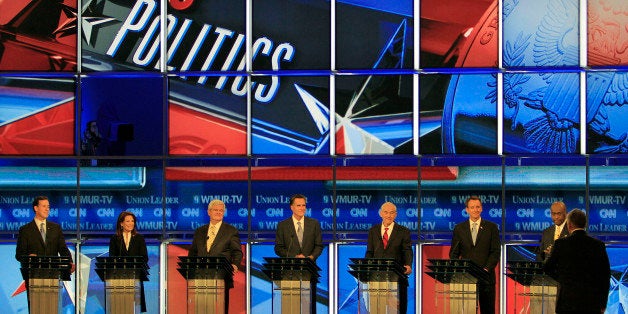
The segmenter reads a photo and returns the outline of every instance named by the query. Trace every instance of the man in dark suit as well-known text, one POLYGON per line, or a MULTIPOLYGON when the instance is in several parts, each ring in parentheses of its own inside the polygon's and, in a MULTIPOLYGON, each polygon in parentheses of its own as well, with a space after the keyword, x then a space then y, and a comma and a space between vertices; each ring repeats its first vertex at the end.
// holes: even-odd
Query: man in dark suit
POLYGON ((322 233, 320 223, 314 218, 305 217, 306 207, 306 197, 300 194, 295 194, 290 199, 290 207, 293 214, 291 217, 280 222, 277 226, 276 236, 274 249, 276 254, 280 257, 294 257, 303 258, 307 257, 315 261, 321 254, 323 249, 322 238, 322 233))
POLYGON ((482 206, 481 201, 477 196, 471 196, 466 201, 466 210, 470 219, 454 226, 452 244, 449 254, 451 259, 459 259, 457 258, 469 259, 487 271, 489 275, 488 281, 479 280, 477 284, 477 292, 480 310, 481 314, 486 314, 495 313, 495 300, 496 292, 495 287, 496 279, 495 270, 500 258, 500 243, 498 226, 491 222, 481 219, 482 206))
POLYGON ((545 272, 559 283, 555 309, 557 313, 604 313, 606 307, 610 284, 610 264, 604 243, 587 235, 585 229, 587 222, 586 214, 577 208, 567 214, 567 226, 570 236, 556 240, 544 267, 545 272))
MULTIPOLYGON (((36 196, 33 201, 32 204, 35 215, 34 220, 20 227, 18 235, 15 258, 20 262, 25 261, 27 256, 66 256, 71 258, 71 253, 66 244, 60 225, 51 221, 47 220, 50 210, 49 199, 45 196, 36 196)), ((27 290, 27 301, 30 309, 30 294, 27 290)), ((73 262, 71 265, 71 272, 75 271, 75 266, 73 262)), ((29 285, 28 278, 25 281, 27 289, 29 285)))
MULTIPOLYGON (((22 226, 19 230, 15 258, 22 263, 26 256, 66 256, 71 258, 71 254, 66 244, 60 225, 51 221, 47 220, 50 210, 49 199, 45 196, 36 196, 32 204, 35 215, 34 220, 22 226)), ((74 264, 72 264, 72 271, 74 271, 74 264)))
POLYGON ((541 240, 536 257, 537 261, 545 261, 549 257, 549 253, 556 239, 565 237, 569 235, 565 222, 566 222, 566 206, 561 200, 553 203, 550 207, 551 218, 554 224, 543 231, 541 240))
MULTIPOLYGON (((238 266, 242 262, 243 254, 241 248, 241 244, 237 228, 223 221, 226 208, 224 202, 216 199, 210 202, 208 206, 208 214, 211 223, 198 227, 195 231, 192 244, 187 256, 223 256, 227 258, 232 265, 234 274, 238 271, 238 266)), ((225 313, 228 313, 229 297, 229 293, 225 293, 225 313)), ((233 288, 233 282, 226 283, 228 289, 233 288)))
MULTIPOLYGON (((404 266, 406 276, 412 272, 412 266, 413 255, 410 230, 403 226, 395 223, 395 219, 397 215, 396 206, 390 202, 385 202, 380 209, 379 214, 382 219, 382 223, 377 224, 370 228, 368 235, 367 248, 365 258, 392 258, 404 266)), ((399 313, 404 314, 407 310, 407 290, 408 284, 407 279, 399 284, 403 285, 399 289, 399 313)))

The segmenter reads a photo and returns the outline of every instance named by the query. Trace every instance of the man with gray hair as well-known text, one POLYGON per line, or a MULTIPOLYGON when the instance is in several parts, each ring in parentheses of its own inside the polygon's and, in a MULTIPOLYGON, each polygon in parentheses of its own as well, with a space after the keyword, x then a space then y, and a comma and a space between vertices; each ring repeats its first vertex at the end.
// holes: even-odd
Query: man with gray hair
POLYGON ((578 209, 573 209, 567 216, 567 226, 570 236, 556 240, 544 267, 545 272, 559 283, 556 305, 556 313, 603 313, 606 307, 611 278, 609 259, 603 242, 587 235, 586 231, 587 217, 585 213, 578 209))

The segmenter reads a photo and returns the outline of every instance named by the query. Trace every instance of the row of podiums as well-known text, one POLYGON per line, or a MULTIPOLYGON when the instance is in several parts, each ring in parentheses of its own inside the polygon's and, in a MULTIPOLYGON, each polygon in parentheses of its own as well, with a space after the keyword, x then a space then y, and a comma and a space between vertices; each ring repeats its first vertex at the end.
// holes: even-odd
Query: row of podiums
MULTIPOLYGON (((316 313, 316 289, 320 268, 309 258, 265 258, 264 273, 273 281, 272 304, 272 313, 316 313)), ((358 281, 358 313, 386 314, 399 312, 400 289, 406 289, 407 278, 403 266, 391 259, 365 258, 352 258, 349 271, 358 281)), ((187 280, 187 313, 225 313, 225 297, 232 282, 232 265, 223 257, 194 257, 180 256, 177 271, 187 280)), ((427 274, 437 281, 437 308, 439 313, 477 313, 476 282, 489 279, 487 272, 469 260, 429 259, 427 274)), ((139 313, 140 299, 140 282, 148 280, 148 266, 143 257, 98 257, 96 263, 96 271, 105 286, 106 313, 118 314, 139 313)), ((22 274, 28 285, 30 314, 57 313, 61 305, 60 290, 61 281, 71 280, 71 261, 69 257, 49 256, 29 256, 21 265, 22 274)), ((531 261, 509 262, 507 269, 507 276, 523 287, 516 297, 524 298, 530 313, 553 313, 556 295, 556 282, 543 274, 542 263, 531 261)))

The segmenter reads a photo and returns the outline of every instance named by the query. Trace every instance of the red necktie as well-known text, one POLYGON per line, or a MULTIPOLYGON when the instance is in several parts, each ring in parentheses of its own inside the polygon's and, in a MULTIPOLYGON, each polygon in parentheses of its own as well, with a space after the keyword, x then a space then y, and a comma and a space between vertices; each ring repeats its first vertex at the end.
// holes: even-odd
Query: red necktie
POLYGON ((383 241, 384 249, 386 249, 388 244, 388 228, 385 228, 385 231, 383 235, 383 241))

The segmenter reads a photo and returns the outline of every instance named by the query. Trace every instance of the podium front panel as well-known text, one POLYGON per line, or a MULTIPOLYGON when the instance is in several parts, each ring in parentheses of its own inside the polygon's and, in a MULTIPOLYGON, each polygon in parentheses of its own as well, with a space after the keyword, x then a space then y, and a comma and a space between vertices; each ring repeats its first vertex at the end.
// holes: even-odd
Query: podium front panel
POLYGON ((273 282, 273 313, 290 314, 302 314, 311 313, 313 290, 311 281, 301 280, 278 280, 273 282))
POLYGON ((367 309, 367 312, 371 314, 386 314, 399 313, 400 307, 399 282, 391 281, 370 281, 368 282, 360 282, 359 287, 358 296, 359 308, 363 308, 367 309))
POLYGON ((58 311, 61 307, 61 300, 60 296, 61 282, 55 278, 29 278, 29 288, 30 314, 39 314, 58 313, 58 311))
POLYGON ((188 285, 188 297, 187 299, 188 303, 187 314, 225 314, 225 293, 227 293, 224 279, 190 279, 187 281, 188 285))
POLYGON ((109 279, 105 281, 106 299, 106 314, 117 314, 140 313, 140 283, 139 279, 126 278, 128 279, 109 279))

